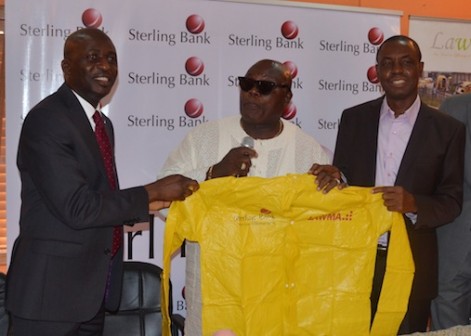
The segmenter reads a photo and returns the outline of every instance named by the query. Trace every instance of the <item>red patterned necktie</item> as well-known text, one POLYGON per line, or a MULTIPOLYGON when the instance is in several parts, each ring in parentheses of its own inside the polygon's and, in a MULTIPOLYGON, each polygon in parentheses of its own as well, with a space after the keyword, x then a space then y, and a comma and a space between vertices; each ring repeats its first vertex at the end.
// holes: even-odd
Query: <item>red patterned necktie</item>
MULTIPOLYGON (((95 125, 95 134, 98 145, 103 159, 106 172, 109 184, 112 190, 116 190, 116 177, 114 167, 112 150, 110 141, 106 132, 104 123, 99 111, 95 111, 93 118, 95 125)), ((112 255, 113 257, 118 250, 121 245, 123 230, 121 226, 114 226, 113 236, 112 255)))

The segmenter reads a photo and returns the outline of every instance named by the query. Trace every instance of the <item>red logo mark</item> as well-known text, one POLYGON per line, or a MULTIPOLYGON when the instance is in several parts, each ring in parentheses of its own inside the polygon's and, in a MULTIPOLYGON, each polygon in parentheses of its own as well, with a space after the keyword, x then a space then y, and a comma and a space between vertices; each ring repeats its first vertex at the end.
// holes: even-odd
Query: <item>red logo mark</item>
POLYGON ((291 61, 287 61, 283 63, 290 71, 292 79, 293 79, 297 76, 298 70, 296 65, 291 61))
POLYGON ((260 209, 260 213, 265 214, 271 214, 272 211, 268 209, 262 208, 260 209))
POLYGON ((299 32, 298 26, 292 21, 287 21, 283 23, 281 27, 281 32, 284 38, 288 39, 289 40, 293 39, 297 37, 299 32))
POLYGON ((101 25, 102 21, 102 17, 101 13, 97 10, 93 8, 89 8, 84 11, 82 15, 82 21, 85 26, 89 28, 97 28, 101 25))
POLYGON ((197 76, 201 74, 204 70, 204 64, 200 58, 196 57, 192 57, 188 58, 185 64, 185 68, 187 73, 192 76, 197 76))
POLYGON ((194 14, 188 17, 186 21, 186 27, 189 32, 194 34, 198 34, 202 32, 203 31, 205 27, 205 23, 203 18, 200 15, 194 14))
POLYGON ((383 42, 384 36, 384 35, 381 29, 377 27, 374 27, 370 29, 368 33, 368 39, 371 44, 375 45, 379 45, 383 42))
POLYGON ((379 82, 377 75, 376 67, 375 66, 371 66, 367 71, 367 77, 370 82, 375 84, 379 82))
POLYGON ((282 118, 286 120, 290 120, 294 118, 295 117, 297 113, 297 109, 295 105, 291 102, 285 107, 283 114, 282 113, 282 118))
POLYGON ((200 117, 204 110, 204 107, 202 103, 197 99, 196 98, 192 98, 187 101, 184 106, 185 113, 188 117, 193 118, 195 118, 200 117))

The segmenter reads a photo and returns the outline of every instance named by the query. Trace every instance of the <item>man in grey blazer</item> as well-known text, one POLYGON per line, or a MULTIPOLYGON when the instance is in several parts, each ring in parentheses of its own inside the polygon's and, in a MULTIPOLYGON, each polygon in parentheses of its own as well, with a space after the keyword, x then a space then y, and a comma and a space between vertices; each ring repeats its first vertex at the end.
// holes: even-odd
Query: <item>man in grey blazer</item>
POLYGON ((13 334, 19 336, 102 335, 105 309, 116 310, 119 305, 122 279, 122 234, 117 236, 117 252, 112 254, 113 229, 145 220, 148 216, 150 202, 157 203, 156 208, 166 206, 173 200, 182 200, 198 188, 197 182, 180 175, 174 175, 143 186, 119 190, 112 151, 110 165, 105 164, 94 131, 99 126, 92 115, 103 118, 105 130, 113 149, 114 138, 111 121, 99 111, 101 99, 110 93, 118 73, 116 50, 110 38, 100 30, 87 28, 72 33, 65 42, 62 66, 65 82, 58 90, 35 106, 25 118, 20 135, 17 162, 22 184, 21 197, 20 233, 15 242, 7 277, 7 293, 6 306, 12 316, 13 334))
POLYGON ((467 125, 465 155, 465 166, 463 190, 463 206, 461 214, 450 224, 437 228, 439 267, 438 296, 432 301, 432 330, 446 329, 458 325, 470 325, 471 301, 471 146, 471 93, 449 97, 441 105, 440 110, 452 116, 467 125))
MULTIPOLYGON (((426 330, 430 312, 430 302, 437 294, 437 256, 436 227, 449 223, 460 214, 462 203, 463 162, 465 130, 462 123, 424 104, 418 96, 418 81, 423 69, 420 49, 416 42, 405 36, 398 35, 387 39, 378 49, 376 66, 378 77, 385 93, 384 97, 347 109, 343 112, 338 132, 333 163, 345 176, 349 185, 369 187, 374 187, 373 192, 382 194, 387 210, 403 213, 415 265, 415 274, 407 313, 398 332, 404 334, 426 330)), ((385 269, 388 236, 384 236, 379 242, 372 297, 372 310, 375 311, 385 269)))

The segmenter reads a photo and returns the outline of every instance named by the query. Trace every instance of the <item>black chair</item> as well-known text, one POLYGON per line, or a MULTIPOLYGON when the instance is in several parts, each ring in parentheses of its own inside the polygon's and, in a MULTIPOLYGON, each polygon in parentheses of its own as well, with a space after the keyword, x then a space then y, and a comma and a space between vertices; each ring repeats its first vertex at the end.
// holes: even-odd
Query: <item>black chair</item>
POLYGON ((6 336, 8 332, 9 324, 9 315, 5 308, 6 284, 5 286, 6 276, 4 273, 0 273, 0 336, 6 336))
MULTIPOLYGON (((124 261, 124 270, 122 296, 119 310, 115 313, 107 313, 105 317, 105 323, 103 336, 158 336, 162 335, 161 295, 161 277, 162 269, 158 266, 147 262, 129 261, 124 261)), ((177 327, 172 325, 172 334, 178 335, 177 327)), ((171 313, 172 307, 169 307, 171 313)))

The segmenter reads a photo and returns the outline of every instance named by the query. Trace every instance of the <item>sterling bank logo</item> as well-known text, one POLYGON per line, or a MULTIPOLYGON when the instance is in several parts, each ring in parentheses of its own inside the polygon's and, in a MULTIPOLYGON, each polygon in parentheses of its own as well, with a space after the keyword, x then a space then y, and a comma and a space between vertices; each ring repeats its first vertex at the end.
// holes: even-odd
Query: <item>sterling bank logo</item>
POLYGON ((97 9, 91 8, 87 8, 82 14, 82 23, 88 28, 97 28, 101 26, 103 19, 102 15, 97 9))
POLYGON ((202 74, 204 70, 204 65, 203 61, 199 58, 194 56, 191 57, 186 60, 185 65, 185 69, 187 73, 188 74, 192 76, 198 76, 202 74))
POLYGON ((295 39, 298 36, 299 30, 298 26, 292 21, 287 21, 283 23, 281 27, 281 32, 283 37, 289 40, 295 39))
POLYGON ((204 44, 208 45, 211 44, 210 37, 205 31, 205 22, 202 16, 197 14, 193 14, 188 16, 185 22, 185 26, 187 30, 186 32, 182 31, 180 34, 180 39, 181 43, 196 44, 204 44))
POLYGON ((200 58, 195 56, 191 56, 186 60, 184 65, 186 73, 180 73, 180 85, 185 86, 210 86, 209 77, 203 73, 205 69, 204 62, 200 58))
POLYGON ((290 120, 294 118, 295 117, 297 113, 297 109, 294 103, 292 102, 290 102, 285 108, 282 115, 282 118, 286 120, 290 120))
POLYGON ((368 33, 368 39, 370 43, 376 46, 378 46, 383 42, 384 38, 384 34, 381 29, 377 27, 374 27, 370 29, 368 33))
MULTIPOLYGON (((48 37, 55 38, 57 37, 65 39, 72 33, 75 31, 83 28, 83 26, 74 23, 75 27, 63 27, 50 23, 46 23, 40 26, 35 26, 24 23, 20 25, 20 36, 37 37, 48 37)), ((101 26, 103 21, 102 15, 97 9, 91 8, 86 8, 82 13, 81 17, 81 21, 85 27, 90 28, 99 28, 105 32, 105 28, 101 26)), ((56 77, 56 75, 48 74, 49 78, 56 77)), ((59 76, 63 76, 60 72, 59 76)))
MULTIPOLYGON (((298 37, 300 30, 296 23, 293 21, 289 20, 283 22, 278 30, 277 37, 264 37, 257 33, 253 33, 246 35, 242 35, 231 33, 228 36, 228 45, 232 46, 254 48, 262 48, 270 52, 273 48, 282 49, 304 49, 304 41, 298 37)), ((256 31, 256 28, 252 29, 256 31)))
MULTIPOLYGON (((380 28, 376 27, 372 27, 368 32, 368 40, 371 44, 371 45, 379 47, 383 41, 384 39, 384 34, 382 30, 380 28)), ((370 66, 367 70, 367 78, 370 83, 375 84, 379 83, 379 78, 378 80, 376 66, 374 65, 370 66)))
POLYGON ((370 66, 367 71, 367 77, 370 82, 374 84, 380 83, 379 82, 379 78, 378 80, 376 66, 374 65, 372 66, 370 66))
POLYGON ((191 118, 197 118, 201 116, 204 111, 204 107, 201 101, 196 98, 191 98, 185 103, 184 107, 184 111, 187 116, 191 118))
POLYGON ((199 34, 204 31, 205 25, 205 21, 200 15, 194 14, 188 17, 185 24, 188 31, 193 34, 199 34))
POLYGON ((290 74, 292 79, 295 79, 298 73, 298 69, 295 63, 291 61, 285 61, 283 64, 290 70, 290 74))
POLYGON ((281 26, 281 34, 284 38, 278 37, 276 40, 276 46, 277 48, 300 49, 304 49, 304 42, 298 37, 299 29, 297 25, 294 21, 289 20, 284 22, 281 26))
MULTIPOLYGON (((296 78, 298 73, 298 69, 296 64, 294 62, 290 61, 286 61, 282 64, 284 65, 289 69, 292 80, 292 89, 302 89, 302 83, 299 78, 296 78)), ((285 108, 282 115, 282 118, 286 120, 290 120, 294 118, 295 117, 297 113, 297 109, 295 104, 291 101, 285 108)))
MULTIPOLYGON (((191 56, 186 60, 185 64, 185 68, 186 74, 180 74, 180 84, 190 86, 209 86, 209 78, 203 73, 205 69, 204 62, 200 58, 195 56, 191 56)), ((193 119, 200 117, 204 113, 204 108, 203 104, 199 99, 195 98, 190 98, 184 105, 184 111, 187 116, 193 119)), ((197 26, 201 28, 201 25, 197 26)))

